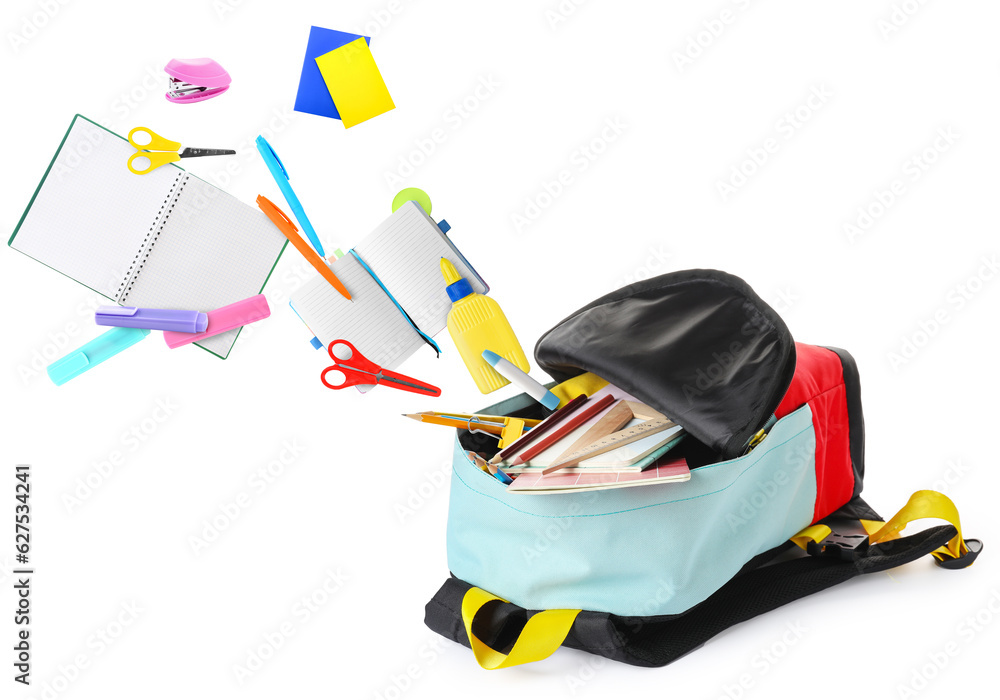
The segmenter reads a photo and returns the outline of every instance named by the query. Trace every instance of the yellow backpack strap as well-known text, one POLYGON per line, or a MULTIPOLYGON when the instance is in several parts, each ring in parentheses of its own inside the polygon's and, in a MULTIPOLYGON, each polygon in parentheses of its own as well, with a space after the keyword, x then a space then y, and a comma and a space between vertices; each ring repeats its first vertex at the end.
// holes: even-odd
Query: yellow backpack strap
POLYGON ((914 492, 905 506, 870 537, 871 544, 876 544, 898 537, 900 532, 911 522, 919 519, 932 518, 944 520, 955 527, 957 534, 944 546, 931 553, 938 562, 943 565, 965 559, 971 554, 971 561, 964 565, 970 565, 981 549, 981 543, 977 540, 964 540, 958 510, 950 498, 939 492, 928 490, 914 492))
MULTIPOLYGON (((872 520, 860 520, 860 524, 868 534, 868 545, 875 545, 900 538, 901 531, 911 522, 922 519, 931 518, 943 520, 955 527, 957 534, 945 545, 931 552, 938 564, 948 568, 963 568, 972 564, 982 548, 982 543, 978 540, 963 538, 958 510, 949 497, 936 491, 922 490, 914 493, 903 508, 887 522, 872 520)), ((830 536, 832 531, 827 525, 819 523, 807 527, 791 538, 792 542, 804 549, 808 548, 811 543, 820 543, 830 536)))
POLYGON ((790 539, 794 544, 807 551, 807 547, 810 542, 817 543, 821 542, 829 536, 832 531, 830 527, 821 523, 817 523, 804 529, 790 539))
POLYGON ((506 654, 496 651, 481 641, 473 634, 472 627, 474 618, 484 605, 493 601, 509 602, 473 586, 464 595, 462 603, 462 615, 465 628, 474 656, 481 667, 488 670, 496 670, 541 660, 551 655, 562 644, 569 632, 580 610, 548 610, 539 612, 529 618, 510 651, 506 654))

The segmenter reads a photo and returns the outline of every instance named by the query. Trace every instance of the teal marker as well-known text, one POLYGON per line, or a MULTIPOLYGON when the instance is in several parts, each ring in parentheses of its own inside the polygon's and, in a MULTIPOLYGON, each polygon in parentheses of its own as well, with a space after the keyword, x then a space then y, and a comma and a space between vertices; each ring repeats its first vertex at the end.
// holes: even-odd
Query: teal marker
POLYGON ((57 385, 61 385, 130 347, 149 335, 150 330, 124 327, 115 327, 74 351, 47 366, 47 372, 51 380, 57 385))

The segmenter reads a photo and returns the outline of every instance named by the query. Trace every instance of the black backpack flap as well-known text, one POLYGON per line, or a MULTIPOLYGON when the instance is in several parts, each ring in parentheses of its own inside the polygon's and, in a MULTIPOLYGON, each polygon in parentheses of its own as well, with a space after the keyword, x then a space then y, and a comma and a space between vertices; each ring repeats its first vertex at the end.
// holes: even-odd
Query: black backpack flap
POLYGON ((695 437, 728 459, 743 454, 750 438, 767 422, 787 390, 795 369, 795 345, 785 322, 742 279, 718 270, 683 270, 629 285, 594 301, 562 321, 540 338, 534 350, 537 364, 560 382, 588 371, 603 378, 673 419, 695 437))

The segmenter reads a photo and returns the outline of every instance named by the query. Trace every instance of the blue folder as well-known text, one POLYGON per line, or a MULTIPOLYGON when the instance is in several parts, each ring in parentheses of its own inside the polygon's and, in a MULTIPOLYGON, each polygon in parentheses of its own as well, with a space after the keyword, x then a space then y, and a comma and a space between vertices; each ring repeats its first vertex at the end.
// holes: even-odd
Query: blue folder
MULTIPOLYGON (((340 120, 340 116, 315 60, 318 57, 362 37, 358 35, 312 26, 310 32, 297 94, 294 106, 295 111, 329 117, 340 120)), ((371 37, 364 37, 370 46, 371 37)))

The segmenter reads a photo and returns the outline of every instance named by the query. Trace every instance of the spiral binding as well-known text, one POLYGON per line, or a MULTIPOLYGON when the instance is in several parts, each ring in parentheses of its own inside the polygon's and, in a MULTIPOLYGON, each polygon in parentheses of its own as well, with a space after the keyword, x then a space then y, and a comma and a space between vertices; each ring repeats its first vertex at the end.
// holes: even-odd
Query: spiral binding
POLYGON ((172 212, 180 195, 187 183, 189 176, 185 173, 179 173, 159 210, 136 255, 128 269, 116 293, 116 298, 119 303, 123 303, 133 287, 136 280, 147 260, 157 240, 172 212))

